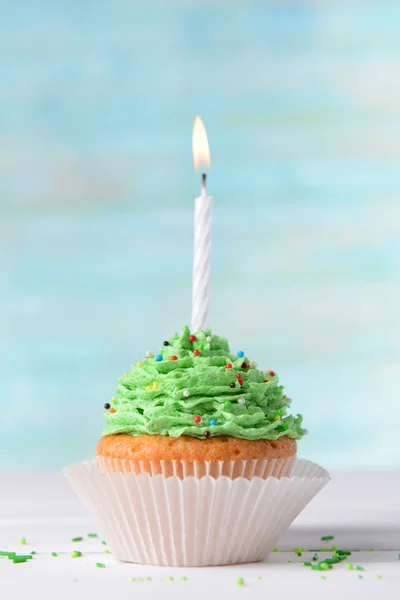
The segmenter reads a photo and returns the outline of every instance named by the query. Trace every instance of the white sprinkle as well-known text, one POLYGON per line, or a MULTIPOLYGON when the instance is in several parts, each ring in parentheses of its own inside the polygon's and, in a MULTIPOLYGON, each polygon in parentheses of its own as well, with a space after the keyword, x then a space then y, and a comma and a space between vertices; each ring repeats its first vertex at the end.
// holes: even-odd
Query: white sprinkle
POLYGON ((211 336, 207 336, 206 339, 206 340, 209 344, 212 340, 212 337, 211 336))
POLYGON ((188 397, 190 396, 190 391, 186 389, 186 390, 183 391, 183 396, 188 397))
POLYGON ((242 404, 243 406, 246 402, 246 401, 244 397, 242 397, 238 399, 238 403, 242 404))
POLYGON ((251 363, 251 367, 256 368, 258 365, 259 364, 255 361, 252 361, 251 363))
POLYGON ((148 358, 153 357, 153 353, 151 351, 147 350, 145 353, 145 357, 148 358))

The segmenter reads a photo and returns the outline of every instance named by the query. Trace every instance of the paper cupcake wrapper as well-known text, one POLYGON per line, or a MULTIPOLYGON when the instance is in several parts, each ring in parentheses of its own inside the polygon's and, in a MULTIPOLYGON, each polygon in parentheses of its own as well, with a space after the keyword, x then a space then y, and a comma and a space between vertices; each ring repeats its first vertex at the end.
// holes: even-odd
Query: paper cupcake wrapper
POLYGON ((290 476, 297 456, 277 459, 266 459, 211 461, 202 460, 198 461, 166 460, 134 460, 105 458, 98 456, 96 460, 100 471, 108 473, 116 472, 125 473, 147 473, 152 476, 161 474, 165 477, 175 476, 181 479, 192 476, 198 478, 209 476, 216 479, 223 476, 233 479, 240 478, 251 479, 256 476, 264 479, 271 477, 280 478, 286 476, 290 476))
POLYGON ((122 561, 153 565, 176 566, 198 566, 232 564, 262 561, 272 550, 295 518, 330 479, 329 474, 321 467, 308 461, 297 460, 291 477, 261 479, 257 476, 249 480, 242 477, 234 479, 222 476, 217 479, 207 475, 200 478, 170 476, 114 472, 106 473, 101 471, 94 460, 69 465, 62 470, 96 522, 114 555, 122 561))

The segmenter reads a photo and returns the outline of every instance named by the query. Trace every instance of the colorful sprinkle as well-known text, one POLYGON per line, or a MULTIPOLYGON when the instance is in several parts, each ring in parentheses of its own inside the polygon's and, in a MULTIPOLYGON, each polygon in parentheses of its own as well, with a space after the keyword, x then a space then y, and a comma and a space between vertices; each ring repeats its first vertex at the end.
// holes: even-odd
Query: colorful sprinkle
POLYGON ((265 379, 264 382, 269 382, 269 379, 265 379))
POLYGON ((115 413, 116 411, 116 409, 112 407, 109 409, 110 414, 111 413, 115 413))
POLYGON ((158 389, 159 387, 159 386, 158 382, 154 382, 153 385, 153 389, 158 389))
POLYGON ((137 362, 136 365, 136 367, 142 367, 143 366, 142 362, 137 362))
POLYGON ((145 353, 145 357, 148 358, 149 358, 153 357, 153 353, 151 351, 147 350, 145 353))
POLYGON ((236 385, 234 382, 230 384, 231 389, 232 388, 235 388, 236 386, 236 385))
POLYGON ((112 397, 111 400, 112 403, 116 403, 116 401, 117 401, 115 397, 112 397))
POLYGON ((248 368, 248 366, 246 362, 243 362, 241 366, 241 367, 245 369, 246 368, 248 368))
POLYGON ((55 552, 53 552, 50 554, 54 557, 57 557, 59 555, 55 552))
POLYGON ((217 423, 218 422, 214 419, 211 419, 210 422, 210 426, 215 426, 217 423))
POLYGON ((256 368, 258 365, 259 364, 255 361, 253 361, 252 360, 251 365, 252 368, 256 368))
POLYGON ((268 373, 270 376, 274 376, 275 374, 276 373, 272 370, 268 371, 268 373))
POLYGON ((79 551, 73 551, 70 556, 72 557, 70 558, 75 558, 83 556, 81 555, 83 554, 79 551))
POLYGON ((96 565, 96 567, 101 568, 105 568, 105 564, 103 563, 97 562, 96 565))
POLYGON ((208 342, 208 343, 212 342, 212 338, 211 336, 207 336, 206 338, 206 342, 208 342))
POLYGON ((169 359, 174 361, 178 359, 179 358, 175 355, 173 355, 170 357, 171 358, 169 359))
POLYGON ((236 374, 236 378, 239 379, 243 378, 242 377, 242 375, 243 374, 240 373, 236 374))
POLYGON ((244 351, 240 350, 237 352, 237 356, 240 358, 244 357, 244 351))
POLYGON ((278 421, 282 418, 281 417, 278 413, 276 416, 275 414, 275 420, 278 421))
POLYGON ((104 406, 105 409, 107 410, 111 408, 111 405, 109 403, 105 403, 104 406))
POLYGON ((186 389, 183 392, 183 396, 185 397, 189 397, 190 395, 190 391, 186 389))
POLYGON ((238 382, 240 385, 243 385, 244 383, 243 379, 239 379, 238 382))
POLYGON ((73 537, 71 541, 74 542, 78 542, 83 540, 83 538, 81 537, 75 537, 74 539, 73 537))
POLYGON ((244 584, 244 579, 241 577, 239 577, 238 579, 237 577, 236 584, 239 586, 243 586, 244 584))
POLYGON ((225 366, 225 368, 230 368, 228 369, 233 368, 233 365, 231 363, 227 363, 225 366))
POLYGON ((152 390, 152 388, 153 390, 152 385, 147 385, 146 387, 146 391, 152 390))
POLYGON ((232 406, 232 402, 230 401, 225 401, 224 403, 224 407, 227 408, 231 407, 232 406))
POLYGON ((22 545, 26 545, 26 538, 22 537, 21 539, 20 537, 19 544, 22 545))
POLYGON ((313 561, 317 561, 318 559, 318 555, 319 554, 315 553, 312 558, 313 561))
POLYGON ((128 377, 130 375, 128 373, 124 373, 124 377, 128 377))
POLYGON ((169 346, 169 342, 168 341, 164 341, 163 344, 165 346, 169 346))
POLYGON ((244 405, 246 403, 246 399, 244 397, 240 397, 238 400, 238 403, 242 405, 244 405))
POLYGON ((193 351, 193 353, 196 357, 197 356, 200 354, 200 350, 196 349, 193 351))
POLYGON ((189 337, 189 341, 192 342, 196 341, 196 339, 197 339, 195 335, 190 335, 189 337))
POLYGON ((211 434, 210 433, 209 431, 205 431, 204 433, 204 437, 207 438, 209 438, 211 434))
POLYGON ((158 362, 163 360, 163 356, 161 354, 157 354, 159 355, 156 355, 155 360, 158 361, 158 362))
POLYGON ((327 536, 323 536, 321 537, 321 541, 329 541, 335 539, 333 535, 329 535, 327 536))
POLYGON ((196 424, 197 423, 201 422, 201 417, 199 415, 195 415, 197 416, 194 416, 193 420, 196 424))

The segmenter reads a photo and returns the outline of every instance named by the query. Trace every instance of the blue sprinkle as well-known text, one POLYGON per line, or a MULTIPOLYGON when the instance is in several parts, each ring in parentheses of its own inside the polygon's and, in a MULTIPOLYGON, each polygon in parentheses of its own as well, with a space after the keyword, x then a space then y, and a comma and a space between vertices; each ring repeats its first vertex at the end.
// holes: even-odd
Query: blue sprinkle
POLYGON ((155 361, 161 361, 163 360, 163 356, 161 354, 157 354, 159 355, 156 355, 155 359, 157 360, 155 361))
POLYGON ((210 426, 215 426, 217 423, 218 422, 214 419, 211 419, 210 422, 210 426))
POLYGON ((240 358, 244 357, 244 352, 241 350, 237 352, 237 356, 240 358))

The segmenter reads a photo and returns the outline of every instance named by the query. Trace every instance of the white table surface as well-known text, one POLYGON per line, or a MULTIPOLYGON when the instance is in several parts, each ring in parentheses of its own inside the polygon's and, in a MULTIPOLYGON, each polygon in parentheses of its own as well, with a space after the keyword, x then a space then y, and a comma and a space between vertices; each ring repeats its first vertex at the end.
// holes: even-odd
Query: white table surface
MULTIPOLYGON (((100 538, 88 539, 85 534, 98 531, 61 473, 47 474, 4 474, 0 476, 0 549, 25 553, 36 550, 34 559, 22 564, 14 564, 6 558, 0 557, 0 599, 16 598, 109 597, 114 591, 121 598, 191 598, 218 597, 226 593, 231 598, 311 598, 334 598, 355 595, 362 597, 400 598, 400 473, 332 473, 332 480, 296 520, 279 544, 280 552, 274 553, 263 563, 207 568, 181 568, 151 567, 121 563, 105 552, 100 538), (291 551, 294 547, 319 548, 332 545, 354 551, 349 560, 326 572, 313 571, 301 563, 311 559, 312 553, 304 553, 301 558, 291 551), (364 571, 348 570, 345 563, 350 562, 364 567, 364 571), (75 549, 82 551, 82 558, 72 559, 69 554, 75 549), (324 535, 335 535, 335 541, 323 542, 319 539, 324 535), (237 577, 243 577, 246 585, 239 587, 236 583, 237 577), (84 541, 73 543, 70 539, 83 535, 84 541), (96 568, 96 562, 105 563, 106 569, 96 568), (21 537, 26 537, 26 546, 18 545, 21 537), (58 552, 58 558, 52 557, 51 551, 58 552), (136 581, 151 576, 151 581, 136 581)), ((331 556, 321 553, 320 558, 331 556)))

